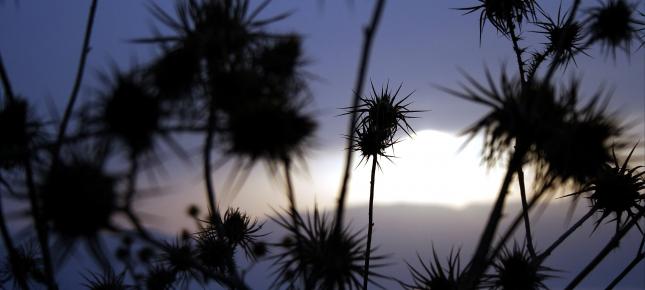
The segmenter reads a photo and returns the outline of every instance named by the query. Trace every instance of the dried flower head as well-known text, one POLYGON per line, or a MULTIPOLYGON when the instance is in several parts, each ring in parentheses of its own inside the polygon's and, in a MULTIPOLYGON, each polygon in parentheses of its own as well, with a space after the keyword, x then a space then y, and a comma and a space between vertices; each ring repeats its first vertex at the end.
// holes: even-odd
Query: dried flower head
POLYGON ((102 128, 105 132, 121 141, 134 155, 150 150, 154 143, 154 137, 159 131, 163 113, 158 99, 151 93, 146 85, 140 78, 135 70, 134 72, 127 74, 116 72, 108 93, 102 96, 99 107, 101 108, 98 118, 102 128))
POLYGON ((519 289, 528 290, 548 289, 544 283, 544 281, 552 277, 547 272, 553 271, 552 269, 542 266, 540 259, 533 259, 525 247, 521 247, 516 244, 512 249, 504 248, 496 260, 493 265, 494 273, 487 276, 487 286, 495 290, 515 290, 519 289))
POLYGON ((123 290, 132 289, 131 287, 126 285, 124 281, 125 279, 125 272, 117 275, 112 271, 108 271, 100 275, 91 272, 91 277, 85 277, 86 281, 84 285, 88 290, 123 290))
POLYGON ((235 247, 226 240, 222 235, 218 234, 217 229, 209 226, 196 234, 194 238, 196 242, 196 256, 199 262, 206 268, 219 273, 224 273, 228 270, 235 270, 233 269, 229 269, 229 262, 232 261, 235 251, 235 247))
POLYGON ((480 15, 480 38, 485 22, 488 21, 501 33, 507 35, 510 31, 510 25, 521 24, 524 19, 535 19, 536 15, 536 7, 539 7, 535 0, 479 0, 480 4, 471 7, 459 8, 459 10, 465 11, 465 14, 469 14, 481 10, 480 15))
MULTIPOLYGON (((288 235, 277 246, 279 251, 271 258, 275 259, 274 266, 277 275, 272 287, 284 286, 293 288, 300 283, 304 283, 306 289, 361 289, 364 270, 363 264, 365 249, 364 238, 358 233, 351 233, 347 227, 338 232, 334 228, 334 223, 328 220, 327 216, 320 214, 316 208, 313 214, 308 216, 305 221, 298 213, 293 214, 300 225, 292 225, 292 214, 286 215, 278 214, 273 220, 288 231, 288 235)), ((370 282, 375 283, 371 278, 383 276, 370 270, 370 282)), ((382 256, 372 256, 372 261, 383 260, 382 256)), ((383 265, 373 262, 372 267, 377 268, 383 265)))
POLYGON ((639 34, 645 24, 642 20, 636 19, 636 4, 631 4, 624 0, 609 0, 597 7, 590 9, 588 13, 589 30, 588 32, 590 36, 589 43, 600 42, 607 51, 611 50, 614 57, 616 48, 622 48, 625 52, 629 54, 632 41, 635 40, 644 41, 639 34))
POLYGON ((172 282, 173 281, 177 280, 180 284, 187 285, 191 279, 194 279, 200 281, 202 277, 200 272, 196 270, 196 254, 190 241, 184 239, 178 238, 172 243, 168 242, 164 243, 158 262, 166 269, 174 273, 172 282))
POLYGON ((252 219, 238 208, 234 209, 230 207, 225 213, 222 226, 224 232, 223 234, 230 243, 235 246, 240 246, 249 257, 255 257, 255 247, 258 238, 263 235, 258 234, 264 224, 258 224, 257 219, 252 219))
POLYGON ((0 285, 6 285, 10 282, 12 282, 13 288, 24 290, 33 288, 35 283, 44 284, 45 280, 45 276, 42 263, 42 259, 38 256, 38 252, 32 244, 28 244, 15 248, 15 251, 8 254, 0 270, 0 285))
POLYGON ((581 53, 588 55, 584 51, 586 47, 582 42, 584 37, 582 25, 576 21, 568 22, 567 20, 569 16, 567 12, 562 16, 560 8, 555 19, 543 13, 543 14, 547 21, 536 22, 535 24, 543 30, 539 32, 546 36, 549 42, 546 43, 548 51, 555 57, 555 61, 564 64, 565 70, 571 60, 575 63, 575 58, 576 54, 581 53))
POLYGON ((413 94, 411 93, 402 99, 396 100, 402 86, 401 84, 395 91, 391 91, 388 84, 378 92, 372 83, 372 94, 368 97, 361 98, 362 103, 356 107, 352 107, 348 108, 347 115, 355 111, 358 115, 355 134, 354 146, 351 150, 359 151, 366 160, 372 157, 377 156, 390 157, 386 155, 385 150, 397 143, 395 136, 399 128, 409 136, 414 132, 408 122, 408 118, 415 118, 409 115, 416 112, 409 109, 410 103, 406 103, 407 99, 413 94))
POLYGON ((176 280, 176 273, 173 271, 163 266, 157 265, 150 268, 144 280, 146 289, 151 290, 169 290, 174 289, 174 285, 176 280))
POLYGON ((447 260, 447 265, 443 266, 434 248, 433 249, 433 258, 427 265, 418 254, 417 257, 421 265, 420 269, 415 268, 408 264, 408 267, 414 280, 412 285, 403 284, 405 289, 432 290, 458 290, 461 276, 460 259, 459 251, 453 253, 452 249, 447 260))
POLYGON ((596 228, 608 217, 612 215, 615 217, 611 220, 616 222, 617 230, 623 222, 628 222, 630 218, 635 217, 639 210, 643 208, 645 199, 645 171, 638 172, 644 166, 637 166, 632 168, 628 167, 628 164, 636 145, 635 145, 621 166, 618 161, 615 155, 613 155, 613 161, 604 165, 595 178, 591 179, 588 185, 581 190, 567 196, 572 196, 577 197, 583 194, 590 193, 587 197, 590 201, 593 207, 597 208, 602 214, 596 223, 596 228), (625 221, 622 217, 626 217, 625 221))

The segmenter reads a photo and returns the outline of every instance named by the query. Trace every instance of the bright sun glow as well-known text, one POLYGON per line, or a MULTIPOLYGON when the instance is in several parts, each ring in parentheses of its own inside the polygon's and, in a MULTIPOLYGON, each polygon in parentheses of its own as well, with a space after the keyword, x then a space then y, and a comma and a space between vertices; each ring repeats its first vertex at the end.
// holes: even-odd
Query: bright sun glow
MULTIPOLYGON (((394 157, 391 162, 384 158, 380 159, 381 171, 377 170, 376 183, 375 203, 428 203, 459 207, 472 203, 491 201, 497 193, 500 181, 504 173, 503 167, 489 168, 481 164, 481 139, 476 138, 463 148, 466 137, 459 137, 443 132, 431 130, 424 130, 411 137, 402 138, 394 147, 394 157)), ((361 165, 356 168, 349 199, 351 203, 364 203, 368 200, 369 190, 369 183, 370 163, 366 165, 361 165)))

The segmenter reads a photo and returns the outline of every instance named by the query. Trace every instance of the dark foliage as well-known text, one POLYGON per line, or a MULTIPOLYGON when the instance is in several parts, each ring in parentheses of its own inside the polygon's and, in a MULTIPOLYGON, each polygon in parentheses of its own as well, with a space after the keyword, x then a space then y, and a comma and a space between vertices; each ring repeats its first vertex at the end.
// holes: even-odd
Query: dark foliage
POLYGON ((515 246, 511 249, 507 248, 503 249, 500 255, 493 265, 494 273, 487 277, 487 286, 495 290, 516 290, 520 289, 527 290, 531 290, 548 289, 544 283, 548 279, 552 277, 548 272, 554 271, 542 265, 540 260, 532 258, 525 247, 515 246))
POLYGON ((405 289, 416 290, 458 290, 461 276, 460 258, 459 251, 455 253, 451 251, 448 257, 446 266, 442 265, 436 252, 433 247, 433 258, 426 264, 420 256, 417 256, 421 266, 420 268, 415 268, 408 264, 408 267, 412 275, 414 283, 411 285, 403 285, 405 289))
POLYGON ((643 40, 639 32, 643 29, 644 21, 636 19, 636 5, 623 0, 609 0, 597 7, 590 9, 588 15, 589 28, 588 33, 590 36, 589 43, 599 42, 606 51, 611 51, 614 56, 616 48, 622 48, 625 52, 629 54, 632 41, 636 40, 642 42, 643 40))

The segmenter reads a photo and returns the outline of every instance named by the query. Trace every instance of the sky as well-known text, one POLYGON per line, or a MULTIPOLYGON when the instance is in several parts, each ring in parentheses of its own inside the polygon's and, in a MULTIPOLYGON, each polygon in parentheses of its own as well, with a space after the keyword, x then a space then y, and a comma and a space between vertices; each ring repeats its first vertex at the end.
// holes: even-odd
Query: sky
MULTIPOLYGON (((495 77, 502 68, 514 74, 515 65, 510 42, 495 32, 490 24, 485 27, 480 44, 478 14, 464 15, 454 8, 476 5, 476 0, 409 0, 405 1, 388 1, 375 39, 368 69, 368 80, 378 87, 389 82, 391 86, 402 85, 401 94, 413 92, 411 109, 421 110, 411 124, 418 134, 411 137, 402 136, 394 151, 397 156, 392 162, 383 161, 377 177, 376 203, 382 205, 408 203, 444 206, 460 211, 475 203, 490 203, 497 191, 503 172, 501 168, 485 168, 480 161, 481 139, 477 138, 462 148, 465 139, 458 134, 486 112, 483 108, 456 98, 440 90, 438 86, 457 88, 464 79, 460 69, 477 79, 483 79, 485 69, 490 69, 495 77)), ((273 31, 299 33, 304 37, 305 69, 310 75, 309 84, 313 96, 307 108, 317 119, 319 126, 314 143, 296 170, 296 188, 299 207, 311 208, 315 203, 327 209, 334 204, 342 172, 347 120, 341 108, 350 105, 362 39, 362 29, 369 19, 373 1, 357 0, 274 0, 261 15, 268 17, 286 11, 292 11, 291 17, 270 26, 273 31)), ((79 55, 89 4, 88 0, 0 1, 0 50, 15 91, 33 102, 40 116, 53 117, 60 116, 72 86, 79 55)), ((115 64, 123 70, 136 64, 144 64, 160 54, 157 47, 133 43, 129 40, 151 35, 153 28, 164 29, 145 8, 152 2, 137 0, 110 0, 99 2, 85 77, 80 97, 81 103, 91 100, 102 87, 97 76, 115 64)), ((594 47, 564 74, 558 74, 558 81, 566 81, 574 76, 582 79, 583 94, 589 95, 602 86, 614 92, 609 106, 623 119, 633 121, 634 140, 645 140, 645 48, 634 52, 628 57, 619 51, 615 59, 594 47)), ((198 166, 184 164, 171 154, 165 154, 165 167, 171 176, 146 182, 149 187, 160 192, 158 196, 141 198, 139 211, 148 215, 151 225, 170 232, 191 222, 182 215, 187 205, 194 203, 205 206, 204 186, 198 166), (156 213, 159 208, 165 208, 163 215, 156 213)), ((234 193, 225 182, 230 176, 230 164, 215 172, 218 195, 223 204, 239 206, 256 216, 262 216, 286 205, 282 176, 259 163, 239 191, 234 193)), ((366 204, 369 182, 369 167, 359 163, 357 157, 349 199, 351 206, 366 204)), ((523 43, 538 49, 544 38, 525 29, 523 43)), ((560 1, 538 1, 546 11, 555 12, 560 1)), ((171 12, 174 1, 154 1, 171 12)), ((199 149, 195 142, 186 139, 188 150, 199 149)), ((644 2, 640 1, 640 11, 645 10, 644 2)))

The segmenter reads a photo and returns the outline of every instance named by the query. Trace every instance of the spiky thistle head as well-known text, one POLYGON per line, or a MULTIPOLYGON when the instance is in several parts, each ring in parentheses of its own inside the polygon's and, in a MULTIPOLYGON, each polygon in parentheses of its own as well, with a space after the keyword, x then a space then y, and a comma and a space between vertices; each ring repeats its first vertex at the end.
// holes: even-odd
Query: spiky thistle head
POLYGON ((117 179, 106 173, 101 163, 89 157, 74 156, 71 160, 62 160, 44 176, 40 190, 43 211, 43 215, 53 230, 63 238, 75 239, 80 238, 96 238, 100 230, 110 228, 112 216, 118 211, 119 196, 116 189, 117 179))
POLYGON ((524 19, 536 19, 536 7, 539 7, 535 0, 479 0, 480 5, 476 5, 469 7, 461 8, 457 9, 464 11, 466 15, 480 10, 480 38, 486 21, 490 22, 499 32, 505 35, 509 33, 511 28, 510 25, 520 25, 524 19))
POLYGON ((101 274, 91 273, 89 277, 85 277, 86 282, 84 284, 85 288, 89 290, 127 290, 133 288, 125 284, 125 272, 117 274, 110 270, 101 274))
POLYGON ((0 281, 4 284, 12 281, 13 288, 22 290, 31 289, 35 283, 44 284, 46 280, 43 267, 42 260, 39 255, 33 244, 29 243, 16 248, 6 256, 6 260, 3 261, 0 271, 0 281))
POLYGON ((628 222, 630 218, 635 217, 640 209, 645 206, 645 179, 643 178, 645 171, 642 171, 643 166, 629 167, 629 161, 637 145, 635 145, 621 165, 614 153, 613 160, 604 165, 595 177, 589 181, 588 185, 581 190, 567 196, 577 197, 586 194, 592 206, 600 212, 601 216, 596 222, 596 228, 607 218, 613 215, 612 221, 616 222, 617 230, 623 222, 628 222))
POLYGON ((515 244, 512 249, 504 248, 493 264, 494 272, 486 277, 486 282, 487 286, 494 290, 515 290, 519 289, 528 290, 533 290, 548 289, 544 283, 548 279, 554 276, 547 273, 554 270, 542 265, 540 258, 532 258, 526 247, 515 244))
POLYGON ((405 289, 426 290, 457 290, 461 279, 460 257, 459 250, 455 253, 451 250, 445 266, 440 261, 433 246, 433 257, 427 265, 419 255, 416 255, 421 265, 421 268, 415 268, 408 264, 408 266, 413 278, 413 285, 403 285, 405 289))
MULTIPOLYGON (((278 214, 273 220, 287 230, 287 236, 279 243, 275 245, 278 249, 277 253, 273 255, 276 278, 273 283, 273 287, 278 286, 294 287, 303 282, 307 289, 362 289, 362 279, 364 271, 363 262, 366 247, 360 232, 353 233, 347 228, 337 231, 333 222, 325 215, 319 213, 316 207, 313 214, 304 219, 297 213, 291 213, 287 215, 278 214), (298 225, 293 225, 293 215, 297 221, 298 225)), ((370 270, 370 281, 374 284, 373 277, 384 277, 370 270)), ((371 260, 375 262, 383 259, 382 256, 372 255, 371 260)), ((376 263, 372 263, 371 267, 377 268, 383 265, 376 263)))
POLYGON ((385 150, 397 143, 396 134, 400 128, 408 136, 414 132, 407 119, 414 118, 411 114, 417 112, 409 109, 410 102, 406 102, 412 93, 400 99, 396 99, 402 86, 402 84, 394 91, 390 89, 389 83, 378 92, 372 83, 372 90, 370 96, 361 98, 361 104, 356 107, 350 107, 346 114, 357 113, 357 119, 353 147, 351 150, 359 151, 365 160, 372 157, 379 156, 387 157, 385 150))
POLYGON ((584 50, 586 48, 583 42, 584 37, 583 32, 583 27, 579 22, 575 21, 568 22, 568 13, 561 14, 560 7, 555 19, 543 13, 546 21, 539 21, 535 24, 543 30, 538 33, 544 34, 547 38, 548 42, 545 45, 550 53, 559 64, 564 64, 565 70, 571 60, 575 63, 575 57, 579 52, 587 55, 584 50))
POLYGON ((601 43, 603 49, 607 51, 611 51, 614 56, 617 48, 622 48, 628 55, 630 52, 632 41, 637 40, 642 42, 644 38, 639 34, 644 28, 645 22, 637 19, 637 12, 636 5, 632 4, 625 0, 609 0, 597 7, 589 9, 587 21, 588 25, 589 43, 601 43))
POLYGON ((224 236, 219 233, 217 228, 213 226, 209 226, 204 228, 193 236, 196 243, 195 247, 197 260, 207 269, 220 273, 224 273, 228 270, 234 270, 229 268, 229 262, 232 261, 235 251, 235 246, 229 243, 224 236))
POLYGON ((262 236, 259 232, 264 224, 258 223, 257 219, 252 219, 238 208, 229 208, 225 213, 223 220, 222 227, 224 232, 223 234, 230 243, 235 246, 240 246, 249 257, 255 257, 255 245, 259 242, 258 238, 262 236))
POLYGON ((147 290, 168 290, 175 289, 174 287, 176 280, 176 272, 164 266, 160 265, 156 265, 151 267, 145 277, 144 282, 147 290))
POLYGON ((192 278, 197 281, 201 281, 202 277, 201 273, 196 268, 196 253, 189 239, 176 238, 174 242, 165 242, 158 260, 158 264, 170 272, 174 273, 172 281, 176 280, 181 284, 187 285, 192 278))

